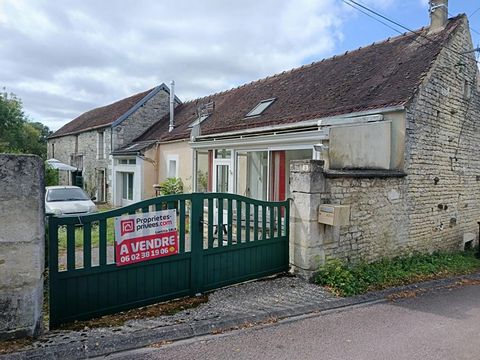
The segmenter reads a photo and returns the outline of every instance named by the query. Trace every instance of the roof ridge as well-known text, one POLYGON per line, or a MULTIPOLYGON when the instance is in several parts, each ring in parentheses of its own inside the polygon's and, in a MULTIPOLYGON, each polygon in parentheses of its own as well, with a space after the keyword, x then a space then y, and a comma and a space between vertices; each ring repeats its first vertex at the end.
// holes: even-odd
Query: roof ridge
MULTIPOLYGON (((204 100, 204 99, 217 96, 251 85, 273 79, 283 75, 292 73, 299 70, 308 68, 320 63, 328 61, 337 60, 345 56, 350 56, 361 50, 369 49, 369 48, 390 42, 395 42, 405 37, 414 36, 422 36, 418 33, 424 33, 428 28, 427 26, 423 26, 416 30, 408 31, 398 35, 374 42, 370 44, 362 46, 352 50, 347 50, 342 54, 335 54, 329 57, 323 58, 320 60, 314 61, 308 64, 303 64, 292 68, 288 70, 284 70, 278 73, 261 78, 253 80, 231 88, 201 97, 184 102, 186 103, 204 100)), ((454 21, 463 16, 463 14, 460 14, 447 20, 454 21)))

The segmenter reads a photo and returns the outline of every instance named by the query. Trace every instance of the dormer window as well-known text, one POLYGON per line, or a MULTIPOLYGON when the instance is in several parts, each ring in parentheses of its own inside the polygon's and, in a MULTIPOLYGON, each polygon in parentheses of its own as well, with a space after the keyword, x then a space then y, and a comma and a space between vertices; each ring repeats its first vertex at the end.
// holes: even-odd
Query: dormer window
POLYGON ((258 116, 262 114, 276 99, 277 98, 271 98, 269 99, 263 100, 253 108, 250 112, 246 114, 246 117, 249 117, 258 116))

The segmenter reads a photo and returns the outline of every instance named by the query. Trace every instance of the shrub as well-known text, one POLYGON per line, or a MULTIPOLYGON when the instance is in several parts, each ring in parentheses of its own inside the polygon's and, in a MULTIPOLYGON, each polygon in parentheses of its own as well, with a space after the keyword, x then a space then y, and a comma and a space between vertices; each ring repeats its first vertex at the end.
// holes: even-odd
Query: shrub
POLYGON ((380 260, 372 263, 363 262, 355 265, 348 265, 337 259, 328 261, 320 267, 315 277, 315 282, 329 288, 338 295, 349 296, 383 288, 394 286, 451 275, 463 274, 480 269, 480 260, 475 257, 473 251, 466 252, 423 254, 415 254, 411 256, 380 260))
POLYGON ((161 195, 166 195, 179 194, 183 193, 184 186, 182 181, 181 178, 167 178, 166 180, 159 185, 159 187, 161 195))

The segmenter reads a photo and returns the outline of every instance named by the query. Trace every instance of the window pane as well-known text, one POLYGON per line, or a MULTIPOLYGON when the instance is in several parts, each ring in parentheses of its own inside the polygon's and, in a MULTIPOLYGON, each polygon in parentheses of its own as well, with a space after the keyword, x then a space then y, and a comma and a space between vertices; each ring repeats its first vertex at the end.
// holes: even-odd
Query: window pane
POLYGON ((122 198, 127 199, 128 191, 127 192, 128 186, 128 178, 127 173, 122 173, 122 198))
POLYGON ((133 173, 128 173, 128 200, 133 200, 133 173))
POLYGON ((168 173, 168 177, 172 178, 176 177, 177 172, 176 171, 177 167, 177 163, 176 160, 170 160, 169 163, 168 173))
POLYGON ((230 150, 222 149, 220 150, 215 150, 215 155, 217 159, 230 159, 231 155, 231 151, 230 150))
POLYGON ((268 175, 267 171, 268 165, 268 151, 259 151, 257 152, 237 152, 237 192, 238 194, 261 200, 267 200, 267 187, 268 175))
POLYGON ((268 99, 262 101, 255 107, 245 116, 248 116, 246 117, 259 115, 275 101, 275 99, 268 99))

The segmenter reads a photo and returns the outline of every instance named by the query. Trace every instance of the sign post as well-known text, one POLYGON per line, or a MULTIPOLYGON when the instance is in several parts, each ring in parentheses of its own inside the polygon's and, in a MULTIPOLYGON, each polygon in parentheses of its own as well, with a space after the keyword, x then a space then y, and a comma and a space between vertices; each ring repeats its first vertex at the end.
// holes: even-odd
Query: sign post
POLYGON ((115 218, 115 240, 116 266, 122 266, 145 261, 161 257, 178 254, 178 233, 176 225, 176 209, 172 209, 146 213, 121 216, 115 218))

